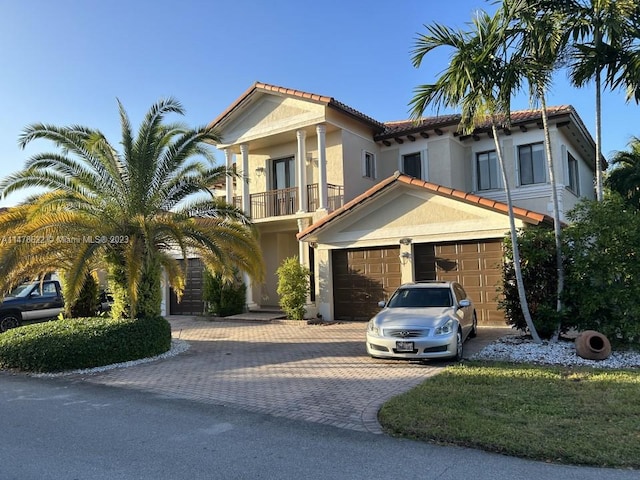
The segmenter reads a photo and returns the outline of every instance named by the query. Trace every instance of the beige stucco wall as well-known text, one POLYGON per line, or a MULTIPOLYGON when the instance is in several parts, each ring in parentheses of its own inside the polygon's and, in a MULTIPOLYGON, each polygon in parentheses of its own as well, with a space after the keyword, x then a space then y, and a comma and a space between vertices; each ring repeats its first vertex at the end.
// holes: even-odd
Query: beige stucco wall
POLYGON ((298 256, 298 243, 295 237, 296 232, 292 231, 286 231, 282 232, 274 232, 262 233, 260 239, 260 243, 264 258, 266 270, 265 278, 263 283, 255 288, 254 287, 253 298, 254 303, 263 306, 277 306, 279 303, 277 291, 277 280, 276 271, 284 259, 294 256, 298 256))
MULTIPOLYGON (((511 193, 514 206, 527 209, 552 216, 552 195, 548 172, 547 182, 543 184, 521 186, 517 184, 517 153, 519 145, 525 145, 544 141, 544 133, 542 129, 531 129, 526 132, 514 131, 511 136, 501 135, 500 140, 504 157, 507 175, 510 180, 511 193)), ((571 153, 578 162, 580 190, 580 197, 594 198, 593 181, 593 172, 572 144, 572 140, 564 129, 551 126, 550 135, 555 177, 557 188, 561 220, 566 221, 566 213, 576 205, 580 198, 566 188, 568 181, 567 151, 571 153)), ((476 154, 480 152, 495 150, 495 144, 493 139, 483 136, 480 141, 466 140, 466 146, 470 151, 467 156, 473 164, 476 154)), ((506 203, 506 195, 503 188, 498 190, 475 192, 480 195, 506 203)), ((470 171, 472 183, 466 191, 475 191, 475 179, 474 172, 470 171)))
POLYGON ((397 171, 399 170, 399 157, 400 155, 398 147, 386 147, 379 150, 377 161, 377 165, 379 176, 381 180, 391 176, 397 171))
POLYGON ((263 95, 240 114, 223 126, 221 147, 233 144, 250 143, 254 140, 295 130, 323 122, 325 118, 325 106, 300 99, 283 97, 275 95, 263 95))
MULTIPOLYGON (((475 205, 432 193, 424 189, 407 186, 403 184, 397 184, 385 193, 341 218, 337 219, 311 239, 318 243, 315 251, 317 276, 316 301, 318 311, 326 318, 330 318, 333 313, 331 251, 337 248, 354 248, 399 245, 399 239, 406 237, 410 238, 413 244, 436 242, 499 238, 507 235, 509 228, 509 220, 507 215, 475 205)), ((402 282, 413 281, 413 267, 410 261, 401 268, 402 282)), ((400 245, 400 252, 412 253, 412 245, 400 245)), ((525 225, 521 220, 515 220, 518 228, 525 225)))

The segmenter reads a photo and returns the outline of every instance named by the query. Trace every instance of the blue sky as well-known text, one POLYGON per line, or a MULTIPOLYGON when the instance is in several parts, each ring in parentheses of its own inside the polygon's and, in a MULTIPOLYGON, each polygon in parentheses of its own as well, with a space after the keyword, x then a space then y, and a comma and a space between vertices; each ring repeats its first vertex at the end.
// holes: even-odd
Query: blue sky
MULTIPOLYGON (((252 0, 217 1, 181 0, 32 0, 26 1, 0 0, 0 178, 21 169, 26 159, 34 153, 54 150, 51 143, 35 142, 22 151, 18 146, 18 137, 25 126, 38 121, 58 125, 79 124, 101 129, 116 146, 120 138, 116 98, 121 99, 135 127, 151 104, 163 97, 174 96, 185 106, 186 116, 181 119, 191 126, 204 125, 216 117, 255 81, 298 89, 332 97, 382 122, 408 118, 408 105, 415 85, 432 82, 447 64, 447 53, 430 55, 419 70, 411 65, 410 54, 416 35, 424 31, 424 24, 439 23, 463 28, 476 9, 492 10, 492 3, 481 0, 451 0, 447 2, 416 0, 381 1, 341 0, 256 2, 252 0)), ((613 151, 625 149, 632 134, 640 136, 639 106, 625 103, 623 93, 605 93, 603 97, 603 153, 608 157, 613 151)), ((594 137, 594 90, 571 88, 564 74, 557 75, 548 104, 573 104, 594 137)), ((15 205, 24 196, 16 192, 0 202, 0 206, 15 205)), ((514 101, 513 109, 529 108, 528 99, 523 94, 514 101)))

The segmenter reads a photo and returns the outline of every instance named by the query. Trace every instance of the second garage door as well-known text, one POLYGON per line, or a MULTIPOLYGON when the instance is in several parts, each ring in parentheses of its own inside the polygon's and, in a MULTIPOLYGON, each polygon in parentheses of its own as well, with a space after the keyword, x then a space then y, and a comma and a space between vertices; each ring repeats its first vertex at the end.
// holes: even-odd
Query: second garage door
POLYGON ((190 258, 188 262, 187 272, 185 286, 180 303, 173 289, 170 289, 170 314, 175 315, 202 315, 204 312, 203 289, 203 278, 204 266, 202 261, 197 258, 190 258))
POLYGON ((381 309, 377 306, 379 301, 388 299, 390 295, 401 283, 399 247, 395 246, 384 247, 337 250, 332 251, 334 316, 338 320, 360 320, 367 321, 381 309))
POLYGON ((479 324, 487 325, 505 325, 504 313, 498 309, 498 297, 497 288, 501 281, 501 273, 503 253, 501 239, 492 239, 488 240, 438 243, 434 244, 414 244, 414 263, 416 280, 449 280, 461 283, 475 304, 479 324))

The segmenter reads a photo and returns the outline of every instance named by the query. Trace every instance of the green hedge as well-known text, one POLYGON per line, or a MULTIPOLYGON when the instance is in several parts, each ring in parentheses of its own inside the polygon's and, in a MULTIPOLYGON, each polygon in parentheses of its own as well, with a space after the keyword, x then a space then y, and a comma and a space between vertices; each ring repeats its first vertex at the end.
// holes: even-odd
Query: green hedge
POLYGON ((0 334, 0 367, 35 372, 50 372, 95 367, 155 356, 168 351, 171 345, 171 329, 167 320, 161 317, 138 319, 115 319, 100 317, 93 318, 64 319, 19 327, 0 334))

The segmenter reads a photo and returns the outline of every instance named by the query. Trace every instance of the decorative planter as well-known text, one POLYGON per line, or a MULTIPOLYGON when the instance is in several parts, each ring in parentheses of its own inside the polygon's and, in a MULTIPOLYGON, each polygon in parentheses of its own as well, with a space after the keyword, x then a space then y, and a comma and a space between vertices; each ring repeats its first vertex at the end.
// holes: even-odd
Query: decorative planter
POLYGON ((577 355, 583 358, 593 360, 602 360, 607 358, 611 353, 611 346, 607 337, 599 332, 591 330, 586 330, 578 335, 575 341, 575 346, 577 355))

